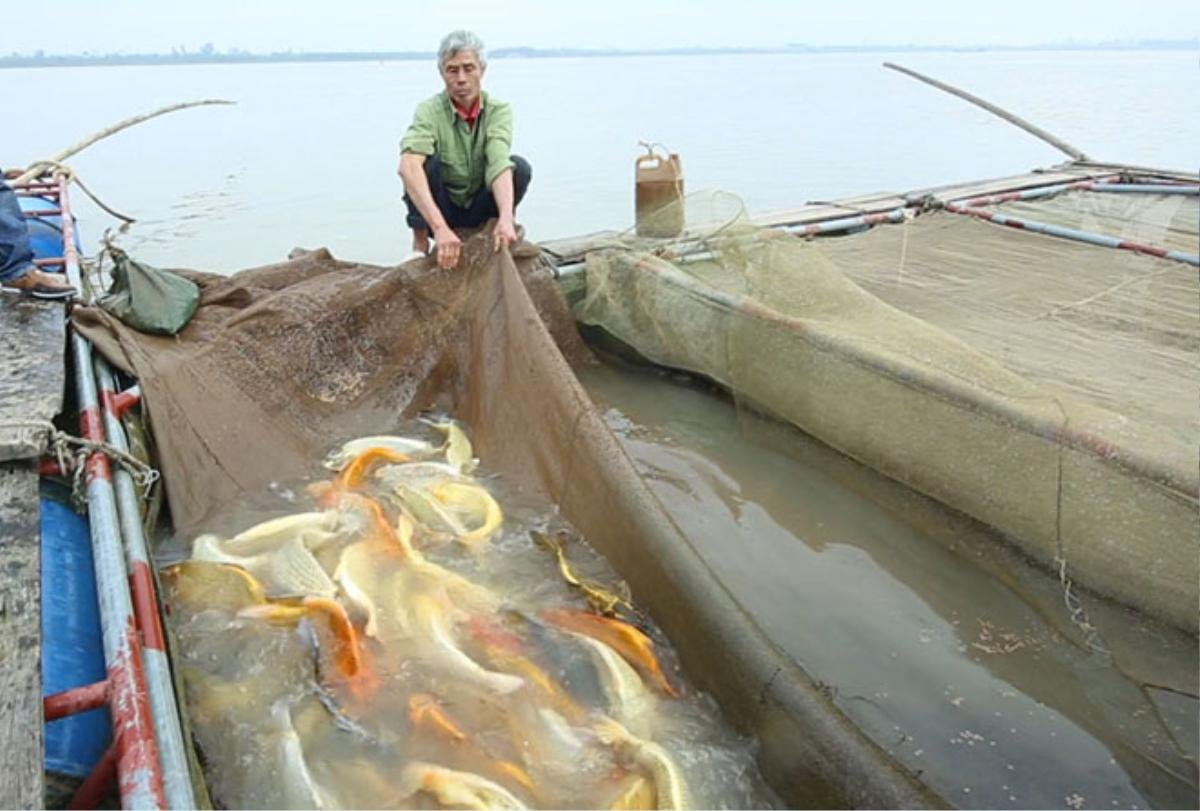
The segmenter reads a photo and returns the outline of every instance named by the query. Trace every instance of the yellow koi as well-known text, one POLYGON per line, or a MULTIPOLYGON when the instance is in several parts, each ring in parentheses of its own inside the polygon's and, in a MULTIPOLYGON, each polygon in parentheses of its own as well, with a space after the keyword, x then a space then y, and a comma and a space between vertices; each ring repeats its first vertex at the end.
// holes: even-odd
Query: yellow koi
POLYGON ((518 811, 527 807, 508 790, 480 775, 453 770, 427 763, 415 761, 406 765, 400 774, 400 784, 410 789, 409 794, 423 792, 433 795, 442 805, 484 811, 488 809, 507 809, 511 811, 518 811))
POLYGON ((332 597, 336 591, 336 587, 306 546, 302 538, 294 536, 272 550, 255 555, 236 555, 227 551, 223 540, 213 535, 202 535, 194 540, 192 560, 229 564, 243 568, 261 583, 269 597, 302 597, 314 595, 332 597))
POLYGON ((422 458, 434 455, 440 450, 427 441, 400 436, 383 435, 358 438, 348 442, 328 455, 323 466, 334 471, 341 471, 356 457, 369 449, 378 448, 395 452, 413 458, 422 458))
POLYGON ((501 525, 503 521, 503 514, 498 504, 488 491, 479 485, 451 481, 435 485, 432 489, 432 495, 440 504, 451 507, 457 512, 465 512, 478 519, 478 525, 473 529, 467 530, 457 535, 457 540, 469 546, 486 542, 501 525))

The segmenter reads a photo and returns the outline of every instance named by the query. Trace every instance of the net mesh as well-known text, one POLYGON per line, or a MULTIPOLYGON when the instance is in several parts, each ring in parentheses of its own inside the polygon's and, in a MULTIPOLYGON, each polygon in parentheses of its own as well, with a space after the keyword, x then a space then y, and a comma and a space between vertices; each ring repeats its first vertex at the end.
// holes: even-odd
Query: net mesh
POLYGON ((488 232, 466 240, 460 269, 445 273, 423 258, 392 269, 338 261, 325 250, 299 253, 289 261, 225 276, 192 272, 202 297, 194 319, 175 337, 138 333, 98 308, 77 308, 72 323, 114 364, 138 377, 157 443, 172 519, 181 535, 219 522, 227 507, 311 471, 312 462, 348 438, 391 432, 424 408, 452 414, 469 428, 476 455, 503 478, 506 494, 548 500, 628 582, 634 598, 668 635, 691 682, 715 696, 731 724, 757 738, 762 773, 790 807, 923 806, 940 803, 930 790, 855 727, 796 663, 776 647, 674 525, 636 471, 576 378, 569 362, 586 363, 588 357, 548 267, 531 244, 494 254, 488 232))
MULTIPOLYGON (((699 195, 687 200, 690 239, 667 245, 627 237, 621 245, 587 255, 587 293, 575 308, 580 320, 606 331, 656 363, 705 375, 729 389, 739 404, 772 413, 876 469, 1007 534, 1028 553, 1078 582, 1195 631, 1200 528, 1197 517, 1197 361, 1200 342, 1196 269, 1181 263, 1001 227, 944 211, 849 236, 811 240, 752 226, 723 195, 699 195)), ((1197 200, 1187 197, 1082 194, 1060 196, 1030 217, 1159 244, 1172 240, 1196 252, 1197 200)))

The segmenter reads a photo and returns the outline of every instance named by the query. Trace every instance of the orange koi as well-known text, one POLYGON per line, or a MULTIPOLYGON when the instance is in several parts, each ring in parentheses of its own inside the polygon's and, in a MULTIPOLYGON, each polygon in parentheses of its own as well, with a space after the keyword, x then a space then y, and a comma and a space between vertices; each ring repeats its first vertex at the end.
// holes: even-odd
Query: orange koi
POLYGON ((620 620, 599 616, 583 611, 564 609, 552 609, 543 612, 543 617, 549 622, 559 627, 591 637, 609 646, 636 668, 662 692, 673 698, 677 698, 679 693, 666 677, 655 654, 652 640, 638 629, 620 620))
POLYGON ((426 693, 419 693, 410 697, 408 704, 408 714, 410 721, 415 727, 427 729, 446 736, 456 743, 464 742, 468 737, 447 715, 433 696, 426 693))

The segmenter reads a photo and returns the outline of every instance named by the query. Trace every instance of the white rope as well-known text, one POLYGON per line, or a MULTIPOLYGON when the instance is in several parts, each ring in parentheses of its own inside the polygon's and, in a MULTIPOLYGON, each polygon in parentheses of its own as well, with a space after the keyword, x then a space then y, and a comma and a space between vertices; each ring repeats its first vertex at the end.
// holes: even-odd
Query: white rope
POLYGON ((25 420, 0 420, 0 430, 30 428, 45 431, 49 447, 63 472, 72 476, 73 488, 73 498, 77 504, 84 504, 84 474, 87 458, 94 452, 103 453, 127 471, 141 491, 143 499, 149 500, 151 489, 160 477, 159 471, 126 452, 106 442, 99 442, 78 437, 60 431, 50 421, 29 419, 25 420))

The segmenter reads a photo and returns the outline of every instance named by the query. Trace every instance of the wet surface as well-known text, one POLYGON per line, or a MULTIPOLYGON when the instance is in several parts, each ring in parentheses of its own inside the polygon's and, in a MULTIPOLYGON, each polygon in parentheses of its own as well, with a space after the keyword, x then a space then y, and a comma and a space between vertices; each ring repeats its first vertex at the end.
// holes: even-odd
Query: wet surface
MULTIPOLYGON (((315 612, 294 620, 299 602, 274 599, 297 592, 300 550, 293 547, 287 566, 227 565, 193 551, 191 560, 163 571, 187 694, 187 707, 214 800, 223 807, 431 807, 468 805, 472 781, 488 780, 483 798, 489 807, 607 808, 625 791, 632 807, 674 807, 666 792, 672 779, 689 807, 758 808, 778 804, 753 764, 754 742, 726 726, 713 699, 687 686, 663 635, 632 607, 625 616, 650 635, 655 671, 640 676, 645 658, 621 668, 602 664, 578 623, 607 623, 589 612, 580 588, 569 586, 540 532, 562 544, 573 577, 618 596, 626 590, 605 560, 556 516, 552 505, 515 494, 485 469, 458 481, 458 487, 484 487, 503 508, 503 524, 481 544, 461 543, 462 534, 434 532, 410 496, 401 497, 414 516, 413 553, 356 528, 352 507, 370 495, 396 527, 404 524, 390 481, 419 489, 422 478, 387 467, 339 506, 338 523, 327 540, 317 528, 300 544, 337 584, 321 611, 342 606, 350 630, 315 612), (239 567, 259 578, 265 602, 239 567), (615 743, 608 716, 625 725, 615 743), (455 770, 450 776, 422 764, 455 770)), ((308 486, 331 475, 314 465, 312 481, 279 482, 252 503, 230 506, 205 529, 225 539, 263 520, 321 510, 308 486)), ((158 550, 161 564, 186 559, 193 537, 174 537, 158 550)), ((259 542, 251 555, 243 541, 243 560, 279 554, 280 545, 259 542)), ((214 541, 227 551, 235 541, 214 541)))
POLYGON ((1196 807, 1197 638, 1147 620, 1121 607, 1082 594, 1084 613, 1072 621, 1058 577, 1029 563, 988 530, 880 476, 794 430, 734 406, 725 396, 680 376, 614 365, 580 373, 583 381, 651 488, 700 553, 770 636, 831 692, 837 705, 874 739, 955 806, 972 807, 1196 807))

